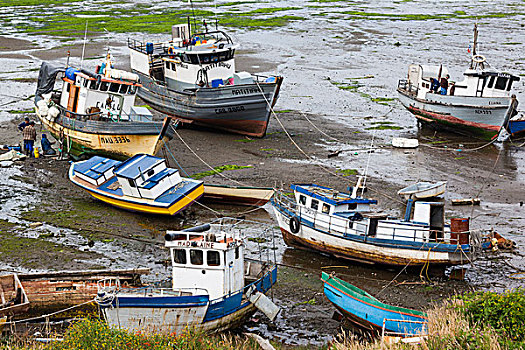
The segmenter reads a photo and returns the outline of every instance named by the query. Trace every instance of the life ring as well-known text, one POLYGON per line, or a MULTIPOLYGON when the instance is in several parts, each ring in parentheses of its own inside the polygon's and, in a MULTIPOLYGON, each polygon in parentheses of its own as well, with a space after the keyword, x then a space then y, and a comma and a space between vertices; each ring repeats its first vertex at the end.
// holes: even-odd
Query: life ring
POLYGON ((486 58, 482 55, 476 55, 472 57, 472 61, 476 63, 482 63, 486 61, 486 58))
POLYGON ((295 216, 290 219, 289 224, 290 231, 295 234, 299 232, 300 228, 300 223, 299 219, 295 216))

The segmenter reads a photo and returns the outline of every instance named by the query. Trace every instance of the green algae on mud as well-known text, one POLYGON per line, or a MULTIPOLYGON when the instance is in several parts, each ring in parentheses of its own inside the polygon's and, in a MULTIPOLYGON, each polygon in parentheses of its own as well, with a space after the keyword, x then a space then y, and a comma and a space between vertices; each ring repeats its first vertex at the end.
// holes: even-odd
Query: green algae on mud
POLYGON ((249 168, 253 168, 253 166, 249 165, 248 166, 229 165, 225 165, 216 167, 212 170, 199 173, 198 173, 191 175, 192 178, 197 180, 205 177, 221 173, 225 171, 234 170, 244 169, 249 168))
POLYGON ((436 20, 459 19, 471 19, 494 18, 514 17, 520 14, 518 13, 504 13, 500 12, 496 13, 489 13, 472 15, 468 15, 463 11, 454 11, 453 13, 445 14, 423 14, 395 13, 383 13, 359 11, 346 11, 336 12, 349 16, 344 19, 360 19, 381 20, 404 21, 415 21, 436 20))

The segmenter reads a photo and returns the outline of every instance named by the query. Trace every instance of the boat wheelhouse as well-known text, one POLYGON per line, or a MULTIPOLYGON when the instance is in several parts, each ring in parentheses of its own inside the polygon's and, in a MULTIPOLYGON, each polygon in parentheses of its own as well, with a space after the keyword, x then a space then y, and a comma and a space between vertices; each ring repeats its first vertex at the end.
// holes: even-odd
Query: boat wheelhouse
POLYGON ((371 212, 370 205, 378 203, 374 200, 358 197, 356 186, 351 194, 343 193, 333 189, 313 184, 292 186, 294 201, 282 194, 273 197, 272 204, 286 244, 296 247, 316 250, 346 259, 392 265, 422 265, 426 264, 443 265, 464 264, 472 259, 468 230, 451 232, 450 225, 445 224, 444 209, 444 202, 414 202, 412 216, 412 204, 410 200, 404 219, 396 219, 379 212, 371 212))
POLYGON ((172 40, 158 43, 128 40, 131 68, 134 73, 138 74, 142 83, 138 95, 152 107, 157 110, 185 122, 251 136, 261 137, 265 135, 272 108, 277 100, 282 78, 278 76, 263 77, 245 72, 237 72, 235 68, 235 53, 238 47, 225 32, 218 30, 191 34, 189 25, 184 24, 172 26, 172 40))
POLYGON ((100 306, 109 325, 121 327, 131 331, 170 333, 181 334, 185 329, 192 328, 198 331, 211 332, 220 331, 238 326, 259 307, 273 320, 279 310, 265 295, 276 282, 277 276, 276 266, 258 261, 248 261, 244 259, 244 242, 241 230, 234 224, 227 224, 224 218, 218 223, 204 225, 180 231, 168 231, 165 237, 165 246, 170 251, 172 270, 171 286, 164 288, 150 286, 138 289, 120 289, 118 283, 102 282, 96 299, 100 306))
POLYGON ((78 157, 96 154, 109 155, 123 159, 138 153, 156 154, 162 145, 173 136, 173 131, 168 128, 169 118, 163 121, 154 121, 151 112, 144 108, 134 107, 135 98, 140 84, 136 74, 112 68, 112 64, 108 53, 108 57, 101 67, 97 67, 96 73, 85 69, 55 67, 46 62, 42 63, 35 100, 35 107, 37 116, 54 137, 62 143, 62 148, 73 156, 78 157), (61 90, 53 92, 56 77, 63 72, 61 90))
POLYGON ((165 159, 143 154, 139 154, 123 162, 118 161, 98 156, 93 157, 88 160, 74 163, 70 166, 69 177, 72 182, 85 190, 93 197, 112 205, 125 209, 154 214, 174 215, 186 208, 203 195, 203 181, 180 177, 179 170, 167 167, 165 159))
POLYGON ((439 81, 448 75, 448 69, 441 65, 437 66, 414 64, 409 65, 407 78, 399 80, 397 89, 401 103, 422 122, 427 123, 438 124, 456 132, 468 132, 486 138, 490 138, 498 134, 505 121, 506 113, 511 101, 511 94, 513 83, 521 79, 511 74, 492 69, 488 65, 484 56, 477 54, 477 26, 474 26, 474 42, 470 65, 466 70, 462 81, 454 83, 450 82, 446 95, 438 92, 439 81), (436 85, 433 90, 433 79, 436 85))

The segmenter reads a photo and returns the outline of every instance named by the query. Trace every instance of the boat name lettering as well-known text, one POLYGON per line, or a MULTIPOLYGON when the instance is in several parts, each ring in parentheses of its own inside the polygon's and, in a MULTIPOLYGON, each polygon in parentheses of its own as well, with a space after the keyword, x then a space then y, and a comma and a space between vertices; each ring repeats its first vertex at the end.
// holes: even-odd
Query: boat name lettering
POLYGON ((489 103, 487 104, 492 105, 501 105, 501 102, 497 101, 489 101, 489 103))
POLYGON ((245 110, 245 107, 243 106, 233 106, 235 107, 220 108, 216 108, 215 111, 216 114, 231 113, 240 112, 245 110))
POLYGON ((129 143, 131 142, 129 138, 125 136, 102 136, 100 138, 100 142, 103 144, 124 143, 129 143))
POLYGON ((177 245, 181 247, 189 247, 208 248, 214 248, 214 242, 204 242, 186 241, 179 241, 177 245))
POLYGON ((232 89, 232 95, 245 95, 249 94, 258 93, 259 91, 258 89, 254 88, 245 88, 243 89, 232 89))
POLYGON ((498 77, 509 78, 510 78, 510 75, 505 73, 498 73, 498 77))
POLYGON ((475 114, 492 114, 492 111, 488 110, 474 110, 475 114))
POLYGON ((215 63, 209 64, 208 66, 204 67, 204 70, 208 71, 209 70, 220 67, 224 67, 228 69, 230 69, 231 65, 223 62, 217 62, 215 63))

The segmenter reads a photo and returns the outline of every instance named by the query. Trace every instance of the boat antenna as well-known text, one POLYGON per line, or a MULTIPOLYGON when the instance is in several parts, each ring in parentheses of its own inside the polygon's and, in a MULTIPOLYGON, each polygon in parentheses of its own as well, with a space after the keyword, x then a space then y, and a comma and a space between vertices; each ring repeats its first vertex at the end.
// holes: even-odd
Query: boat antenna
POLYGON ((196 21, 194 8, 192 0, 188 0, 191 6, 193 19, 194 25, 195 30, 197 30, 196 21))
POLYGON ((80 69, 82 69, 83 62, 84 58, 86 43, 87 39, 87 35, 88 21, 86 21, 85 30, 84 40, 83 45, 81 59, 80 65, 80 69))

